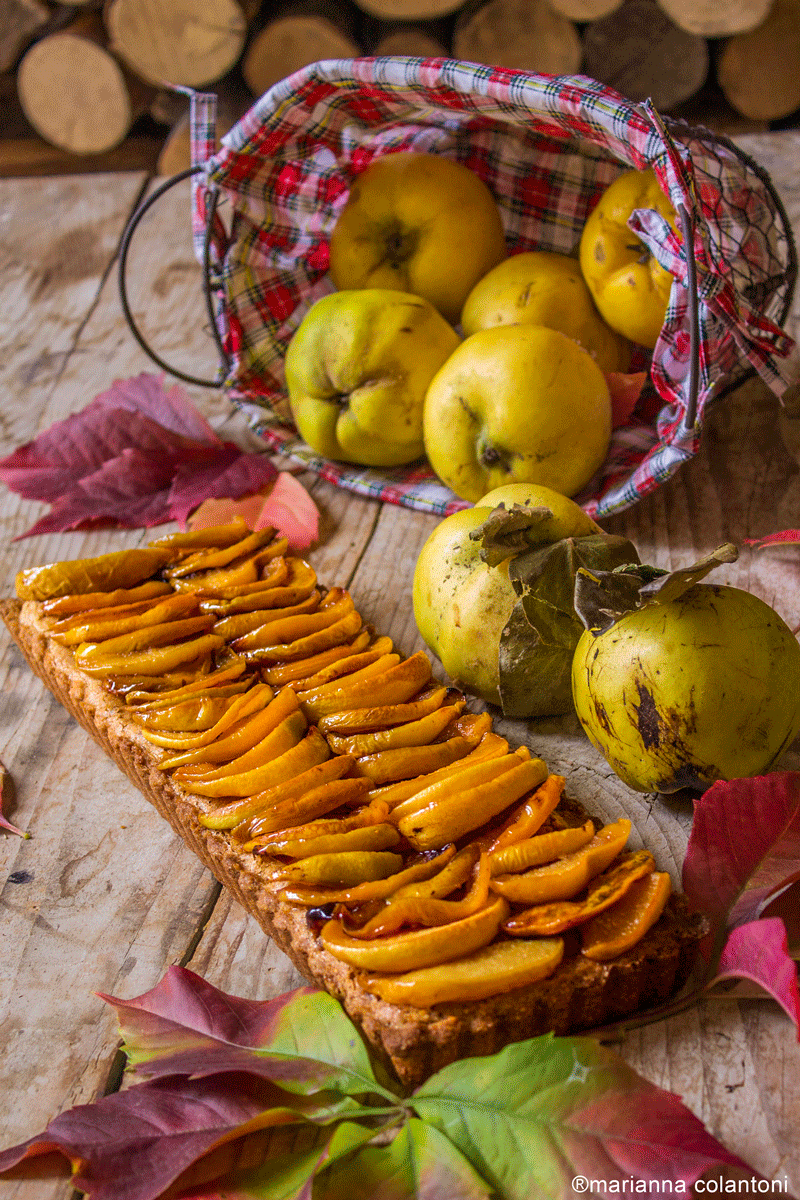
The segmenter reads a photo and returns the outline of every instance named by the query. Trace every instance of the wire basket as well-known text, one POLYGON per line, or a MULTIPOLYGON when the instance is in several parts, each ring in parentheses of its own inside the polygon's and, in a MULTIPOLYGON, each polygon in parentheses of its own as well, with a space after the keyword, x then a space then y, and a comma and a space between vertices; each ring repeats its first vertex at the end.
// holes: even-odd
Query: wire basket
POLYGON ((595 518, 621 511, 658 486, 698 451, 706 406, 755 371, 779 396, 794 380, 793 341, 783 330, 797 276, 797 255, 788 218, 767 173, 725 137, 659 116, 650 103, 635 104, 589 78, 546 76, 443 59, 385 57, 318 62, 271 87, 223 139, 223 148, 214 153, 214 96, 192 96, 194 167, 162 185, 134 214, 123 239, 119 276, 123 307, 135 336, 158 365, 195 384, 221 387, 269 445, 327 479, 355 492, 443 515, 465 505, 437 480, 424 461, 404 468, 373 469, 323 459, 301 441, 292 423, 282 368, 287 343, 314 301, 334 289, 327 270, 329 238, 353 180, 379 155, 408 150, 447 155, 481 176, 498 202, 510 253, 537 249, 574 255, 586 218, 607 186, 624 170, 652 168, 679 217, 680 237, 655 210, 636 210, 628 225, 674 279, 664 324, 655 349, 645 361, 649 385, 631 417, 613 432, 607 460, 577 500, 595 518), (213 382, 175 371, 152 350, 138 330, 127 300, 125 273, 131 237, 142 216, 165 190, 193 174, 193 226, 196 249, 204 268, 205 301, 220 355, 220 375, 213 382), (230 219, 224 226, 217 209, 226 200, 230 219))

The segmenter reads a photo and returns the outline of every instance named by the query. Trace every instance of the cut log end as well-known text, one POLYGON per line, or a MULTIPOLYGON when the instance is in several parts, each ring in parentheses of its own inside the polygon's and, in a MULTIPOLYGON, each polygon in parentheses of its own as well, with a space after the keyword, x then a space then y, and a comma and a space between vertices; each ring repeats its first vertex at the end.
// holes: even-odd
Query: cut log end
POLYGON ((242 74, 253 95, 259 96, 275 83, 297 70, 314 62, 328 59, 357 57, 360 51, 356 41, 325 17, 297 15, 278 18, 272 21, 253 39, 242 61, 242 74))
POLYGON ((155 86, 167 84, 201 88, 220 79, 235 65, 242 52, 247 32, 246 14, 235 0, 154 0, 110 0, 104 13, 111 48, 138 76, 155 86))
POLYGON ((454 55, 458 58, 485 64, 552 74, 574 74, 580 69, 582 54, 581 41, 573 23, 557 13, 543 0, 489 0, 475 9, 466 8, 457 20, 453 38, 454 55))
POLYGON ((117 146, 129 131, 134 115, 127 83, 122 70, 111 54, 93 42, 70 33, 60 33, 42 39, 27 52, 19 67, 17 81, 19 99, 28 121, 45 140, 62 149, 81 155, 105 152, 117 146))
POLYGON ((717 68, 718 82, 729 103, 739 112, 751 119, 769 121, 783 119, 800 107, 800 0, 775 0, 767 18, 757 29, 731 37, 722 49, 717 68))

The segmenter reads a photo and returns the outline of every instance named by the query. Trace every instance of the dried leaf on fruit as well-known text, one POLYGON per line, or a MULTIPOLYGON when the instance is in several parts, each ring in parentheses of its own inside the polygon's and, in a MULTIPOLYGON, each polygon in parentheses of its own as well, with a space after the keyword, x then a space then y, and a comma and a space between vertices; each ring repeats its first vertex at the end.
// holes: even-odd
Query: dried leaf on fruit
POLYGON ((759 920, 766 905, 800 877, 800 772, 778 772, 761 777, 716 782, 696 801, 694 819, 683 870, 683 886, 689 900, 716 922, 718 942, 722 944, 725 930, 730 931, 720 959, 720 973, 725 977, 743 975, 760 984, 778 1000, 800 1029, 800 1004, 795 967, 788 953, 784 927, 781 939, 772 920, 783 922, 779 917, 759 920))
POLYGON ((160 377, 143 373, 131 379, 118 381, 79 412, 58 422, 0 462, 0 481, 25 498, 52 503, 51 509, 22 536, 62 531, 105 522, 128 528, 155 525, 174 519, 184 521, 186 514, 208 496, 240 495, 257 489, 275 477, 276 469, 267 455, 244 453, 232 443, 222 441, 193 405, 187 393, 177 385, 166 391, 160 377))
POLYGON ((573 606, 576 574, 580 568, 611 571, 617 565, 639 562, 636 550, 627 539, 611 535, 599 534, 567 539, 518 554, 509 561, 509 576, 519 599, 501 636, 499 652, 499 688, 504 715, 511 717, 542 716, 569 712, 572 707, 570 674, 574 649, 584 630, 573 606))

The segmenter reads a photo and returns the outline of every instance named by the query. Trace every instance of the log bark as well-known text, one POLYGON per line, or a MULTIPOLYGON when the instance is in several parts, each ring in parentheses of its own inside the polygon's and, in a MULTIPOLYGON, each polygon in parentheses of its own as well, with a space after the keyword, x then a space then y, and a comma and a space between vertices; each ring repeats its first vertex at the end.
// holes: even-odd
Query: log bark
POLYGON ((657 109, 667 112, 692 97, 703 86, 709 70, 708 44, 704 38, 679 28, 654 0, 626 0, 623 6, 610 15, 589 25, 584 35, 585 69, 587 74, 612 87, 631 100, 638 102, 650 98, 657 109))
POLYGON ((446 43, 433 36, 422 24, 412 23, 403 23, 385 33, 375 44, 371 52, 377 56, 391 56, 398 55, 428 58, 433 57, 447 57, 448 49, 446 43))
POLYGON ((21 105, 29 123, 47 142, 78 155, 97 154, 110 150, 124 139, 137 115, 147 109, 153 90, 126 71, 108 49, 100 15, 94 12, 81 12, 65 30, 42 38, 29 49, 21 61, 17 75, 17 87, 21 105))
POLYGON ((271 86, 295 71, 314 62, 327 59, 356 57, 360 53, 353 10, 348 6, 332 0, 309 0, 283 8, 280 14, 269 20, 250 42, 241 63, 242 76, 253 95, 260 96, 271 86))
POLYGON ((659 5, 675 24, 685 31, 707 37, 722 37, 748 31, 755 28, 765 20, 774 0, 725 0, 725 4, 717 0, 658 0, 659 5))
POLYGON ((782 119, 800 108, 800 0, 776 0, 765 21, 757 29, 731 37, 721 51, 717 67, 718 82, 730 104, 748 118, 768 121, 782 119))
POLYGON ((589 22, 608 15, 621 6, 624 0, 549 0, 550 7, 556 12, 571 20, 579 22, 589 22))
POLYGON ((464 0, 357 0, 359 8, 365 13, 375 18, 389 22, 426 22, 449 16, 461 8, 464 0))
POLYGON ((551 74, 572 74, 579 70, 582 57, 581 41, 573 23, 554 11, 545 0, 489 0, 478 7, 467 6, 457 18, 453 36, 454 57, 478 63, 551 74))
POLYGON ((248 27, 245 12, 237 0, 108 0, 105 9, 105 21, 112 50, 139 76, 154 86, 173 85, 202 87, 217 81, 229 72, 238 60, 244 47, 248 27))
POLYGON ((0 5, 0 72, 7 71, 13 67, 22 52, 50 19, 50 10, 38 0, 1 0, 0 5))
POLYGON ((361 39, 365 53, 377 56, 405 55, 420 57, 436 57, 447 56, 449 52, 449 32, 446 21, 416 22, 387 22, 366 18, 361 33, 361 39))

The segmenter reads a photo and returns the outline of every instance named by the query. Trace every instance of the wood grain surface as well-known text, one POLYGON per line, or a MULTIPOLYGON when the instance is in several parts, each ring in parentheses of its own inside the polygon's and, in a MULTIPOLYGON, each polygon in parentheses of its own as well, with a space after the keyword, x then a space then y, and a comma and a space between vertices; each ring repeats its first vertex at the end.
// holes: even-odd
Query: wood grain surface
MULTIPOLYGON (((291 966, 29 672, 3 631, 0 647, 0 757, 15 778, 16 802, 8 816, 32 835, 28 841, 0 833, 0 1146, 11 1145, 41 1130, 55 1114, 118 1085, 118 1041, 112 1015, 95 992, 131 997, 155 985, 172 962, 186 964, 226 991, 259 999, 278 994, 301 982, 291 966)), ((126 330, 119 307, 114 263, 122 228, 147 180, 135 174, 0 182, 0 451, 2 455, 80 407, 117 379, 155 369, 126 330)), ((629 1034, 618 1049, 648 1079, 679 1094, 716 1136, 763 1174, 800 1195, 800 1049, 789 1021, 772 1001, 720 999, 629 1034)), ((711 410, 700 454, 657 492, 604 526, 635 541, 643 559, 668 567, 683 564, 716 545, 799 524, 800 468, 779 434, 779 402, 757 381, 750 381, 711 410)), ((423 646, 412 617, 411 586, 416 555, 437 520, 408 510, 363 500, 323 482, 307 480, 322 512, 322 540, 310 556, 321 578, 350 588, 359 610, 407 654, 423 646)), ((143 227, 130 263, 133 307, 167 359, 195 371, 214 373, 215 357, 200 314, 199 273, 190 250, 188 191, 171 191, 143 227)), ((510 737, 526 742, 568 778, 570 791, 606 817, 630 812, 638 834, 677 879, 691 821, 691 799, 683 794, 658 803, 629 793, 589 745, 573 719, 506 723, 510 737)), ((137 545, 151 534, 99 531, 12 541, 40 514, 40 507, 4 491, 0 495, 3 595, 12 593, 14 572, 28 564, 137 545)), ((793 627, 800 625, 800 558, 790 546, 744 551, 725 579, 768 599, 793 627)), ((800 133, 777 133, 737 139, 770 171, 800 233, 800 133)), ((0 1179, 0 1200, 64 1200, 73 1193, 63 1174, 45 1178, 0 1179)), ((216 391, 189 389, 197 405, 228 436, 250 436, 216 391)), ((800 333, 800 307, 796 299, 788 328, 800 333)))

